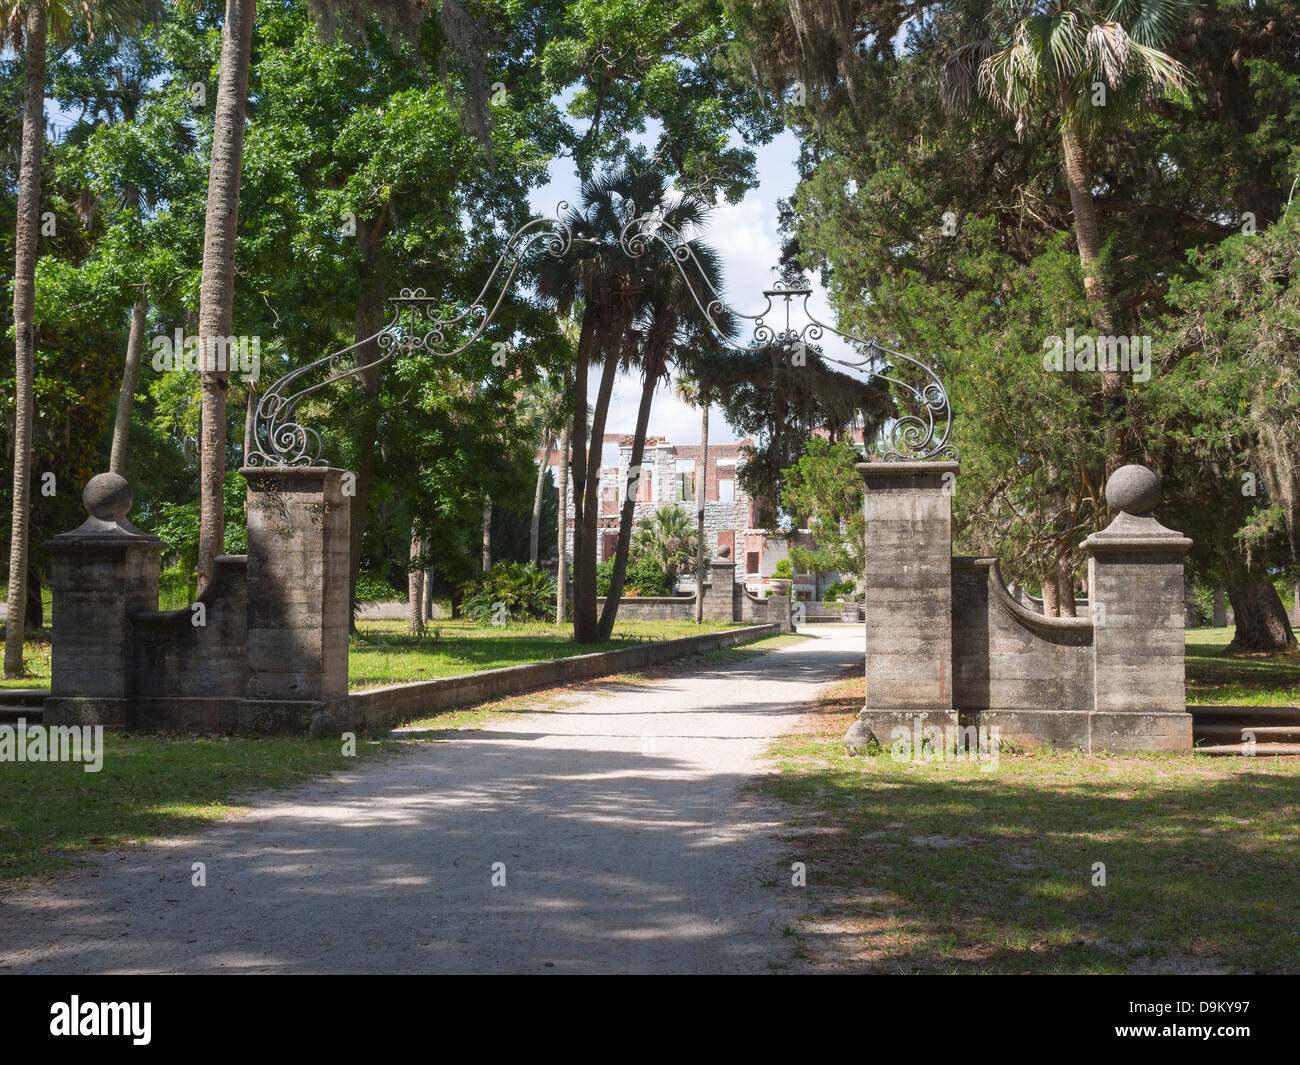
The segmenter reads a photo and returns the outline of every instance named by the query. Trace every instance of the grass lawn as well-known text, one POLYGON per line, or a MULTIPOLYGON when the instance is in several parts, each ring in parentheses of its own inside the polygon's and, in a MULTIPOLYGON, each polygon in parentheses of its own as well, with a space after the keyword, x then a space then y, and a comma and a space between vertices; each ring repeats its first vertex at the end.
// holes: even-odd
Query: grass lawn
POLYGON ((405 620, 360 622, 358 636, 350 641, 349 684, 351 690, 429 679, 632 646, 640 642, 669 640, 738 626, 721 622, 706 622, 698 626, 692 621, 633 621, 618 623, 611 640, 585 646, 573 643, 571 627, 543 623, 502 626, 479 625, 463 620, 431 621, 424 636, 409 635, 405 620))
MULTIPOLYGON (((692 621, 631 621, 619 623, 610 641, 589 645, 573 644, 571 627, 540 623, 494 627, 458 620, 432 621, 424 636, 410 636, 405 620, 377 620, 361 622, 349 648, 349 687, 354 690, 427 679, 632 646, 640 642, 669 640, 738 626, 730 623, 707 621, 698 626, 692 621)), ((0 688, 47 688, 50 683, 50 638, 48 629, 29 632, 23 650, 29 676, 23 679, 0 681, 0 688)))
MULTIPOLYGON (((355 765, 356 759, 342 755, 339 743, 292 738, 257 739, 197 737, 124 736, 106 733, 103 769, 89 774, 80 764, 0 762, 0 885, 14 886, 32 878, 62 871, 86 851, 110 849, 193 833, 239 809, 239 798, 255 790, 282 788, 313 776, 355 765)), ((404 634, 405 621, 364 623, 361 640, 354 640, 350 655, 353 688, 439 676, 630 645, 637 640, 663 640, 700 632, 693 623, 629 623, 620 627, 615 640, 589 648, 572 645, 568 630, 547 625, 480 628, 461 622, 438 622, 439 633, 416 638, 404 634)), ((436 732, 412 738, 431 739, 460 728, 476 727, 503 714, 535 712, 567 705, 564 691, 533 693, 477 707, 450 711, 418 723, 436 732)), ((27 645, 29 667, 44 675, 7 684, 25 688, 49 684, 49 633, 35 633, 27 645)), ((357 738, 358 758, 402 745, 357 738)), ((747 647, 710 653, 745 656, 760 652, 747 647)), ((778 646, 793 637, 778 637, 753 646, 778 646)), ((708 631, 729 627, 723 624, 707 624, 708 631)))
POLYGON ((341 743, 292 738, 257 739, 187 738, 106 734, 102 770, 86 773, 81 763, 0 763, 0 883, 11 887, 27 878, 60 872, 85 851, 125 847, 155 838, 187 835, 238 810, 238 798, 259 789, 284 787, 325 772, 348 767, 391 746, 358 738, 355 758, 341 754, 341 743))
POLYGON ((1231 641, 1234 629, 1228 627, 1191 629, 1186 632, 1186 649, 1187 703, 1192 704, 1282 705, 1300 706, 1300 653, 1224 657, 1223 652, 1231 641))
POLYGON ((1088 756, 1063 752, 1001 755, 995 765, 966 762, 897 762, 888 751, 874 757, 846 757, 839 741, 865 699, 860 676, 832 685, 793 734, 781 739, 770 752, 781 770, 755 786, 793 805, 787 860, 807 862, 809 911, 793 934, 797 955, 821 968, 906 972, 1114 973, 1211 971, 1300 972, 1300 925, 1293 912, 1300 885, 1300 759, 1216 759, 1180 756, 1088 756), (1105 864, 1106 886, 1093 886, 1093 868, 1105 864))

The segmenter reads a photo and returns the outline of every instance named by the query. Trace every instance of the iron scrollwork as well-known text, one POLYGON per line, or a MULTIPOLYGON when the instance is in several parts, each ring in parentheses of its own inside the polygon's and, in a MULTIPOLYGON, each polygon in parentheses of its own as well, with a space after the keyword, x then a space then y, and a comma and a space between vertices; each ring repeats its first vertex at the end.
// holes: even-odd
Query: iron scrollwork
POLYGON ((689 291, 719 341, 735 350, 754 352, 776 347, 789 351, 799 345, 814 343, 829 333, 861 347, 864 353, 860 359, 841 359, 822 354, 822 359, 891 383, 901 390, 908 410, 882 427, 882 455, 886 461, 956 460, 959 452, 951 442, 953 416, 951 406, 943 381, 932 367, 905 353, 885 347, 876 340, 858 336, 818 320, 808 305, 813 290, 779 285, 764 291, 765 306, 756 313, 744 313, 729 306, 707 277, 687 239, 657 212, 636 215, 634 207, 620 234, 620 245, 627 256, 640 258, 655 240, 669 251, 689 291), (724 317, 752 322, 749 342, 735 342, 719 322, 724 317), (920 385, 896 375, 898 367, 912 367, 921 379, 920 385), (782 301, 785 321, 769 324, 776 299, 782 301), (792 318, 792 304, 799 299, 805 322, 797 327, 792 318))
POLYGON ((253 446, 246 460, 250 466, 322 466, 320 434, 299 419, 299 407, 310 396, 346 378, 363 374, 401 353, 424 352, 443 358, 452 358, 480 339, 499 311, 520 268, 535 247, 558 259, 567 253, 574 241, 571 231, 562 218, 569 204, 562 202, 557 207, 558 221, 535 218, 512 233, 476 298, 457 315, 440 317, 441 302, 419 288, 405 289, 389 302, 393 308, 391 320, 378 333, 287 373, 274 382, 260 398, 254 416, 253 446), (355 353, 365 348, 375 341, 380 353, 369 361, 358 363, 355 353))

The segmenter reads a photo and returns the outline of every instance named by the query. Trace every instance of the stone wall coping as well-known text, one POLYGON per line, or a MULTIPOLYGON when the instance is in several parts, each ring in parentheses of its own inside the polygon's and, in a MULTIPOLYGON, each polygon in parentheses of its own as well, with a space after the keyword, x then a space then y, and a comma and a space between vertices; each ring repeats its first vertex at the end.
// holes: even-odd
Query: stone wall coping
POLYGON ((1127 551, 1140 550, 1163 551, 1176 550, 1185 551, 1192 546, 1193 541, 1180 533, 1165 527, 1149 514, 1136 515, 1122 510, 1103 531, 1091 533, 1080 546, 1083 550, 1093 552, 1110 550, 1127 551))
POLYGON ((317 481, 322 480, 329 474, 342 474, 349 472, 340 468, 325 466, 282 466, 271 465, 265 466, 242 467, 239 472, 248 480, 252 478, 263 478, 271 475, 290 480, 317 481))
POLYGON ((856 469, 861 476, 914 476, 921 474, 959 472, 960 463, 956 461, 885 461, 856 463, 856 469))
POLYGON ((667 659, 689 654, 696 650, 709 650, 716 640, 720 646, 730 646, 779 634, 780 626, 775 623, 760 623, 755 625, 735 626, 680 638, 503 667, 469 673, 389 685, 349 692, 346 698, 355 704, 409 694, 428 693, 474 686, 477 681, 499 681, 496 696, 530 690, 541 685, 564 682, 552 679, 548 674, 559 666, 572 666, 573 679, 588 679, 616 673, 624 662, 631 662, 653 648, 658 657, 667 659))
POLYGON ((1103 533, 1093 533, 1079 545, 1082 550, 1095 554, 1110 552, 1131 552, 1135 551, 1150 552, 1172 551, 1185 552, 1194 544, 1191 539, 1176 533, 1164 536, 1129 536, 1107 535, 1103 533))
POLYGON ((127 545, 132 544, 155 545, 161 550, 166 546, 158 537, 139 529, 123 518, 115 521, 89 517, 77 529, 55 535, 46 542, 46 546, 56 550, 83 545, 127 545))
POLYGON ((1050 617, 1029 609, 1016 601, 1007 587, 1000 571, 1000 561, 995 557, 953 557, 954 567, 975 571, 985 568, 988 573, 989 587, 998 603, 1016 620, 1032 631, 1047 633, 1080 632, 1090 633, 1095 629, 1091 618, 1050 617))

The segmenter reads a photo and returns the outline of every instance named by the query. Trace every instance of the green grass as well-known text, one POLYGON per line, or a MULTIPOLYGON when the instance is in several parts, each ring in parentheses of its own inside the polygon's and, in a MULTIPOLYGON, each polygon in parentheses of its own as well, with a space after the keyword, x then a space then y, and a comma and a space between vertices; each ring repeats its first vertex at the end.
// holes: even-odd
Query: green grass
POLYGON ((1300 930, 1292 909, 1300 891, 1300 759, 1204 759, 1182 756, 1092 756, 1063 752, 1002 753, 993 767, 970 762, 898 762, 889 753, 849 759, 839 741, 863 701, 863 681, 855 677, 830 689, 795 734, 784 737, 771 751, 781 770, 755 785, 793 806, 786 860, 808 862, 810 910, 797 931, 801 956, 834 968, 894 972, 1103 973, 1179 971, 1300 972, 1300 930), (1106 865, 1106 887, 1092 885, 1093 865, 1106 865))
POLYGON ((313 741, 293 738, 249 739, 190 738, 168 739, 156 736, 125 736, 106 733, 102 768, 98 773, 85 772, 81 763, 0 763, 0 881, 11 887, 14 881, 60 872, 87 851, 133 846, 158 837, 183 836, 197 831, 237 810, 237 800, 258 789, 281 788, 322 773, 349 767, 391 746, 357 737, 356 758, 343 755, 339 741, 313 741))
MULTIPOLYGON (((570 627, 543 623, 502 626, 479 625, 463 620, 432 621, 422 637, 408 634, 406 621, 362 621, 349 647, 349 687, 354 690, 462 674, 483 670, 633 646, 641 642, 670 640, 739 626, 721 622, 706 622, 698 626, 692 621, 632 621, 618 624, 611 640, 589 645, 574 644, 570 627)), ((23 651, 29 676, 23 679, 0 681, 0 688, 42 688, 50 685, 50 647, 48 630, 28 632, 23 651)))
POLYGON ((431 621, 424 636, 413 636, 406 631, 406 621, 366 621, 358 624, 359 635, 350 642, 349 685, 354 690, 441 677, 627 647, 642 642, 668 640, 735 627, 722 622, 664 621, 619 623, 611 640, 589 645, 574 644, 570 627, 543 623, 502 626, 478 625, 462 620, 431 621))
POLYGON ((1188 704, 1300 705, 1300 653, 1293 652, 1277 654, 1227 657, 1223 653, 1232 639, 1233 628, 1193 628, 1186 632, 1186 654, 1187 700, 1188 704))

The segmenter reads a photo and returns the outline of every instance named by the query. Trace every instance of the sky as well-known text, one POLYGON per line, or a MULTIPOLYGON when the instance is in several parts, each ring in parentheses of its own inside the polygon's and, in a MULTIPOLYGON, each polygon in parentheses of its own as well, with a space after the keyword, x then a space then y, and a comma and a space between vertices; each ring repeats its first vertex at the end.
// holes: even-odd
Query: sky
MULTIPOLYGON (((762 291, 778 280, 777 266, 780 252, 777 201, 791 196, 797 183, 798 141, 792 132, 786 130, 768 144, 756 149, 758 186, 736 205, 723 204, 715 210, 702 238, 714 248, 723 262, 724 297, 735 310, 754 314, 765 306, 762 291)), ((700 444, 700 411, 678 399, 672 386, 666 383, 657 390, 651 413, 649 435, 667 438, 673 444, 694 445, 700 444)), ((557 203, 564 200, 577 204, 579 183, 570 158, 553 159, 550 169, 551 181, 530 194, 530 204, 535 213, 554 218, 557 203)), ((621 375, 615 387, 607 423, 607 433, 633 433, 640 396, 640 379, 631 375, 621 375)), ((714 406, 710 411, 709 433, 711 442, 734 443, 740 439, 723 418, 721 410, 714 406)), ((814 292, 808 305, 827 323, 836 324, 824 295, 814 278, 814 292)), ((834 353, 830 344, 824 344, 828 353, 834 353)), ((656 131, 650 130, 645 137, 652 138, 656 131)))

